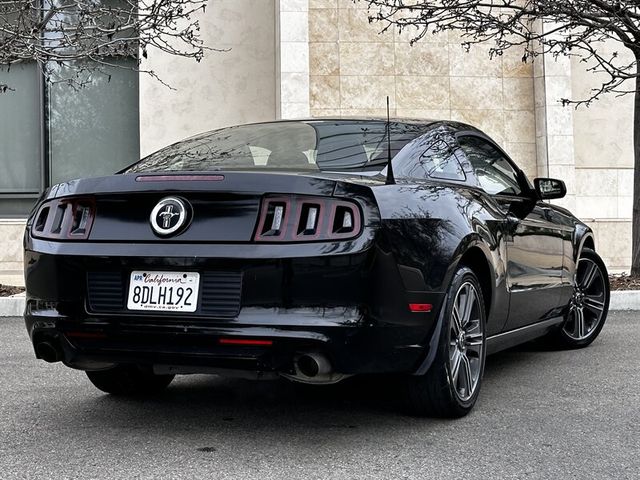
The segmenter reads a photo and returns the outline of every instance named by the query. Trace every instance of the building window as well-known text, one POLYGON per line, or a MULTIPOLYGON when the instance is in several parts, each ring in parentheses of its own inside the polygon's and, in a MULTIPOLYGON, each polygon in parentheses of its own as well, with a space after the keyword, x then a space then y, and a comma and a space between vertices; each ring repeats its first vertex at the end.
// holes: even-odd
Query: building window
POLYGON ((6 83, 14 89, 0 95, 0 218, 26 217, 43 190, 50 185, 81 177, 107 175, 119 170, 139 159, 138 73, 127 68, 132 60, 113 60, 115 66, 104 74, 97 73, 92 76, 90 84, 79 90, 65 83, 49 83, 43 91, 41 74, 35 64, 19 64, 0 71, 0 83, 6 83))
POLYGON ((14 65, 9 69, 5 67, 0 69, 0 83, 9 85, 12 89, 0 94, 0 216, 9 217, 24 216, 30 209, 44 187, 43 164, 42 160, 40 82, 35 63, 14 65))
MULTIPOLYGON (((92 73, 91 83, 79 90, 64 83, 52 83, 48 89, 48 106, 47 115, 50 182, 54 184, 76 178, 111 174, 139 160, 139 138, 138 73, 129 68, 135 66, 135 60, 127 59, 113 60, 114 67, 100 67, 103 73, 92 73)), ((60 78, 67 78, 74 73, 61 71, 60 78)))

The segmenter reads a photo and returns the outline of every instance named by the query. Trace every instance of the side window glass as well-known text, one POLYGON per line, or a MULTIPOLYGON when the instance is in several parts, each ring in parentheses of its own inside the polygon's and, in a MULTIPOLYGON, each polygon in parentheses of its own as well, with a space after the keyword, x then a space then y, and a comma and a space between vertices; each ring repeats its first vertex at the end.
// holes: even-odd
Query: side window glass
POLYGON ((419 157, 413 159, 406 173, 408 177, 417 178, 433 178, 464 181, 466 176, 460 163, 450 143, 446 141, 443 135, 437 132, 428 137, 420 146, 426 148, 419 157))
POLYGON ((472 136, 458 138, 458 141, 470 164, 473 169, 482 189, 488 193, 494 195, 518 195, 522 193, 521 187, 518 181, 518 176, 516 171, 502 153, 491 144, 480 138, 472 136))

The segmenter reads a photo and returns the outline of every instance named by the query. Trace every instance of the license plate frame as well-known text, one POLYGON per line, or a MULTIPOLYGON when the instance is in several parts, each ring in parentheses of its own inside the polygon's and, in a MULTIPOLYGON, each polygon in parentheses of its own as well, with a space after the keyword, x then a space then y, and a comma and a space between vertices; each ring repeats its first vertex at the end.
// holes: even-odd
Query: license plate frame
POLYGON ((137 270, 131 272, 127 297, 127 310, 134 311, 188 313, 196 312, 198 308, 200 284, 200 276, 199 272, 177 271, 163 271, 137 270))

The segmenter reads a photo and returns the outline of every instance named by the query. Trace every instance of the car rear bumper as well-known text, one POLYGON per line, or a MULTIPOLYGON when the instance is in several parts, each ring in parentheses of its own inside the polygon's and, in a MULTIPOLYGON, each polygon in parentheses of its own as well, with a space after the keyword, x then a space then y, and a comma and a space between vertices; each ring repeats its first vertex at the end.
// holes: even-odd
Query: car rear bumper
POLYGON ((63 317, 54 309, 35 311, 31 302, 24 317, 35 348, 42 342, 49 342, 59 353, 59 359, 69 366, 84 369, 101 368, 103 364, 130 363, 179 367, 204 367, 262 372, 293 373, 293 360, 298 355, 315 352, 326 355, 335 371, 346 374, 396 372, 413 372, 425 354, 425 348, 414 340, 425 337, 424 326, 376 326, 371 324, 363 313, 354 308, 302 308, 285 310, 244 308, 232 326, 213 320, 193 322, 169 322, 163 317, 129 318, 110 318, 93 316, 82 319, 63 317))
MULTIPOLYGON (((414 372, 425 358, 443 294, 408 288, 392 255, 374 244, 371 248, 350 250, 338 255, 326 254, 326 245, 310 245, 299 257, 260 258, 250 245, 236 258, 210 257, 163 257, 148 249, 149 256, 110 255, 90 255, 85 247, 78 255, 69 250, 62 253, 58 244, 49 251, 43 243, 37 242, 25 251, 25 273, 27 292, 25 322, 38 356, 42 359, 37 347, 44 342, 50 344, 60 360, 69 366, 82 369, 104 368, 106 364, 133 363, 160 366, 246 370, 257 372, 291 373, 295 356, 310 352, 320 352, 330 360, 334 371, 345 374, 367 373, 414 372), (216 308, 215 295, 207 296, 203 287, 197 312, 188 314, 132 312, 126 309, 129 275, 134 270, 195 271, 219 281, 233 277, 239 286, 237 308, 216 308), (261 340, 268 343, 249 345, 224 343, 225 339, 261 340), (412 312, 408 306, 414 303, 433 305, 431 311, 412 312), (96 273, 102 275, 97 284, 105 289, 96 296, 91 278, 96 273)), ((209 286, 212 293, 217 287, 215 282, 209 286)))

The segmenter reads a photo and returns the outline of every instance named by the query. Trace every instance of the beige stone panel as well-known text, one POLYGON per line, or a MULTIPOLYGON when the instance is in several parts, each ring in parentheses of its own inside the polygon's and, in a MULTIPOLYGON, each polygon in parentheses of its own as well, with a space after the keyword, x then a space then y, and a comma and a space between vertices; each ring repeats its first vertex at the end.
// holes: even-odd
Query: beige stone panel
POLYGON ((533 60, 523 61, 524 51, 518 47, 513 47, 503 52, 502 59, 503 77, 508 78, 516 77, 521 78, 533 78, 533 60))
POLYGON ((451 111, 447 109, 436 110, 426 109, 412 109, 398 108, 396 113, 399 118, 403 118, 423 120, 432 120, 436 121, 441 120, 450 120, 451 115, 451 111))
POLYGON ((502 109, 504 104, 503 97, 502 78, 456 77, 451 77, 450 81, 451 87, 451 109, 463 109, 485 110, 489 109, 502 109))
MULTIPOLYGON (((422 30, 420 27, 409 26, 397 32, 396 43, 404 44, 408 45, 421 34, 422 30)), ((414 43, 414 46, 417 45, 426 43, 449 44, 449 32, 442 32, 434 33, 433 31, 429 31, 421 38, 414 43)))
POLYGON ((200 63, 152 51, 140 68, 153 70, 176 90, 168 89, 157 81, 145 75, 140 76, 140 118, 141 152, 143 156, 171 143, 200 132, 229 125, 258 121, 273 120, 276 116, 275 27, 275 2, 271 0, 219 0, 214 7, 197 17, 201 22, 201 34, 206 44, 231 50, 224 52, 208 52, 200 63))
POLYGON ((577 185, 577 194, 581 197, 591 196, 610 197, 618 195, 619 190, 618 185, 618 174, 617 170, 611 169, 590 169, 577 168, 575 172, 577 185))
POLYGON ((309 42, 309 19, 308 12, 294 11, 296 12, 280 12, 280 40, 283 42, 309 42))
POLYGON ((379 23, 369 23, 366 11, 355 9, 348 9, 346 10, 340 10, 339 21, 339 38, 341 42, 365 42, 369 43, 394 42, 393 28, 384 33, 380 33, 384 27, 379 23))
POLYGON ((531 180, 537 176, 537 168, 536 145, 535 143, 519 143, 507 142, 504 146, 505 151, 526 174, 531 180))
POLYGON ((541 61, 544 60, 544 75, 548 78, 554 76, 567 76, 567 73, 570 72, 571 66, 570 60, 566 57, 562 56, 558 56, 557 58, 552 55, 544 55, 544 57, 540 57, 541 61))
POLYGON ((338 9, 310 9, 308 13, 309 23, 309 42, 337 42, 339 38, 338 15, 338 9))
POLYGON ((525 143, 535 143, 536 139, 535 124, 535 116, 532 111, 522 110, 510 110, 504 112, 505 122, 505 139, 510 142, 525 143))
POLYGON ((504 110, 534 110, 534 82, 533 78, 517 78, 504 78, 503 80, 504 110))
POLYGON ((340 51, 340 75, 394 75, 394 45, 391 43, 361 43, 341 42, 339 47, 340 51))
POLYGON ((602 256, 605 263, 609 269, 615 268, 628 271, 631 261, 631 232, 632 226, 630 221, 594 221, 586 223, 593 229, 596 239, 596 246, 598 253, 602 256))
POLYGON ((307 11, 309 7, 308 4, 308 0, 280 0, 280 11, 284 12, 287 11, 307 11))
POLYGON ((618 197, 612 196, 593 196, 589 197, 578 197, 579 201, 577 204, 575 214, 582 219, 611 219, 617 217, 618 197))
POLYGON ((536 137, 537 167, 538 167, 537 174, 538 177, 544 177, 548 175, 547 168, 547 137, 536 137))
POLYGON ((572 136, 551 136, 547 139, 549 147, 549 151, 554 165, 569 165, 573 167, 575 166, 574 157, 574 140, 572 136))
POLYGON ((405 109, 418 109, 443 110, 449 108, 449 77, 402 76, 396 77, 396 89, 398 100, 398 107, 405 109))
POLYGON ((474 45, 468 51, 459 44, 449 44, 449 54, 450 60, 449 64, 450 75, 457 77, 469 76, 470 77, 502 77, 502 57, 490 57, 490 51, 491 45, 486 44, 474 45))
POLYGON ((546 104, 546 94, 545 77, 534 77, 534 104, 536 108, 543 108, 546 104))
POLYGON ((588 108, 579 108, 573 111, 573 131, 575 139, 576 161, 577 166, 602 167, 633 167, 633 142, 632 121, 633 117, 630 106, 626 106, 626 99, 622 98, 618 108, 602 108, 595 106, 588 108))
POLYGON ((22 221, 14 221, 10 220, 0 222, 0 231, 3 233, 0 241, 0 270, 15 270, 18 265, 18 270, 22 269, 23 253, 22 241, 26 224, 22 221))
POLYGON ((617 196, 618 202, 618 218, 631 219, 633 215, 633 196, 617 196))
POLYGON ((395 84, 393 76, 343 76, 341 79, 341 105, 342 109, 351 109, 386 108, 386 97, 390 97, 391 108, 395 108, 395 84))
POLYGON ((567 76, 546 77, 545 83, 546 99, 547 105, 562 105, 562 100, 565 99, 571 100, 573 98, 571 82, 571 77, 567 76))
POLYGON ((340 109, 317 109, 311 108, 310 113, 311 117, 318 118, 340 118, 342 115, 340 109))
POLYGON ((451 113, 451 120, 458 121, 471 125, 481 130, 501 146, 505 146, 505 127, 504 112, 501 110, 457 110, 453 109, 451 113))
POLYGON ((633 196, 634 179, 634 169, 620 169, 617 171, 618 175, 618 195, 623 196, 633 196))
MULTIPOLYGON (((187 59, 163 57, 161 62, 157 57, 150 62, 158 75, 176 90, 171 90, 147 76, 140 76, 140 112, 141 156, 146 155, 164 146, 201 132, 225 126, 251 122, 273 120, 275 116, 275 65, 273 59, 274 51, 254 46, 235 45, 229 52, 218 53, 197 64, 187 59)), ((272 42, 268 45, 273 48, 272 42)))
MULTIPOLYGON (((386 119, 386 108, 363 108, 361 109, 341 109, 342 117, 347 118, 365 118, 386 119)), ((395 109, 391 109, 390 114, 393 117, 395 117, 395 109)))
POLYGON ((282 42, 280 50, 281 60, 281 72, 309 72, 309 48, 307 42, 282 42))
POLYGON ((449 53, 447 44, 443 43, 435 43, 419 42, 411 46, 407 43, 403 42, 395 42, 395 52, 396 74, 401 75, 440 76, 444 76, 448 75, 449 67, 449 53))
POLYGON ((340 108, 340 77, 336 76, 310 76, 310 107, 314 109, 340 108))
POLYGON ((335 8, 339 7, 338 6, 338 0, 309 0, 309 6, 308 4, 309 9, 335 8))
POLYGON ((339 8, 344 9, 352 9, 367 10, 369 3, 365 0, 338 0, 338 4, 339 8))
MULTIPOLYGON (((633 166, 633 97, 629 95, 620 98, 614 95, 603 95, 588 108, 581 107, 574 111, 574 132, 576 139, 576 162, 582 166, 605 166, 628 167, 633 166)), ((587 65, 575 59, 572 62, 572 88, 575 98, 585 98, 590 94, 593 88, 597 88, 600 84, 601 76, 586 71, 587 65)), ((620 51, 620 61, 633 60, 626 57, 626 52, 620 51)), ((604 51, 609 50, 614 46, 618 48, 617 44, 601 46, 604 51)))
POLYGON ((333 43, 309 43, 309 71, 310 75, 339 75, 339 46, 337 42, 333 43))
POLYGON ((281 117, 284 119, 298 119, 307 118, 309 115, 309 106, 308 102, 282 102, 281 107, 281 117))
POLYGON ((571 107, 553 106, 547 106, 546 109, 547 114, 546 119, 546 131, 548 135, 573 135, 573 110, 571 107))

